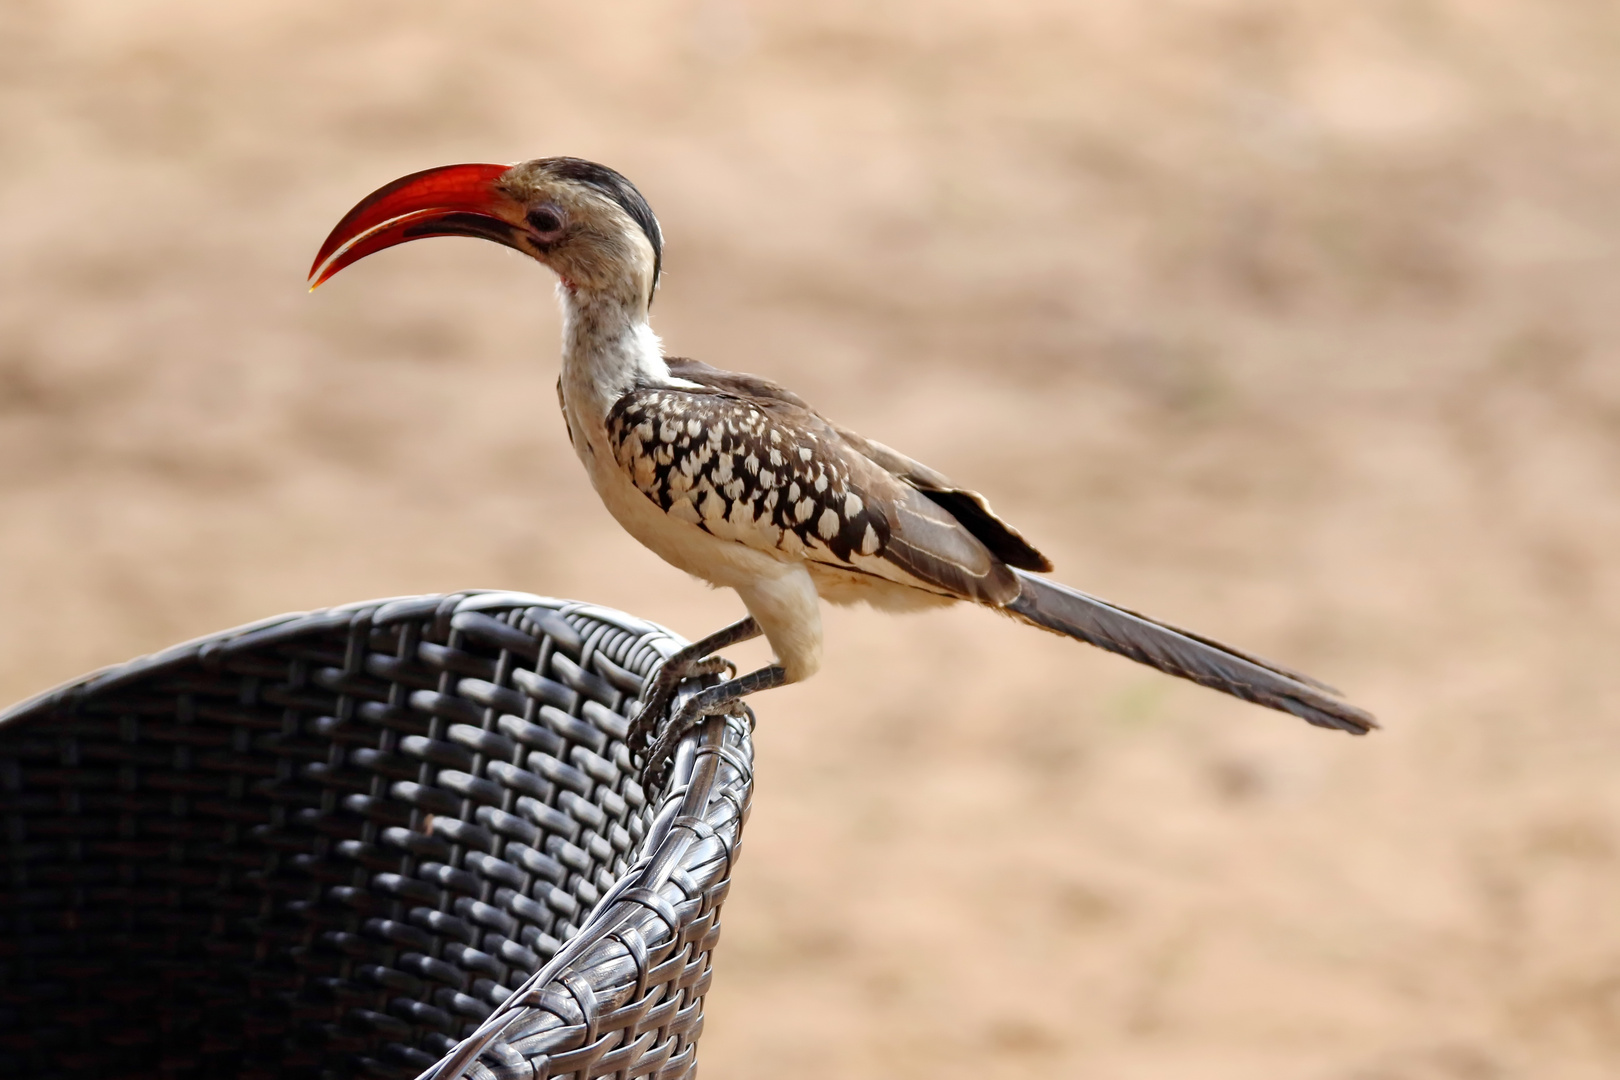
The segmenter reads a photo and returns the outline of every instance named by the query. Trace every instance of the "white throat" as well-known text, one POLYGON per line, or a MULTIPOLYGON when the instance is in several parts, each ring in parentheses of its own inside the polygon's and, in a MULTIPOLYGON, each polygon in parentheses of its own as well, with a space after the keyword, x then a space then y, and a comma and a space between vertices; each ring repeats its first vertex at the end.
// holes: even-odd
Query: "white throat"
POLYGON ((645 304, 605 293, 558 286, 558 295, 562 310, 562 381, 569 408, 591 419, 601 419, 616 400, 637 386, 669 384, 669 369, 663 358, 662 343, 650 327, 645 304))

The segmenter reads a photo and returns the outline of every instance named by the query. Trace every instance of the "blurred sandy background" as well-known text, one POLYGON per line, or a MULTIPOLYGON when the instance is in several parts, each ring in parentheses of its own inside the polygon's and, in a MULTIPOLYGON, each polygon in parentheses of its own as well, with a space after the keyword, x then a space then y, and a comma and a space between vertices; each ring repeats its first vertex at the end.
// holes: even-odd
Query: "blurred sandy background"
POLYGON ((1614 1077, 1620 1063, 1620 141, 1620 8, 1610 0, 1208 0, 872 4, 695 0, 637 4, 8 0, 0 4, 0 698, 10 701, 89 668, 267 614, 375 596, 485 586, 591 598, 699 635, 741 610, 646 555, 609 522, 568 450, 554 401, 557 325, 546 272, 492 245, 442 240, 388 252, 305 296, 307 260, 339 214, 377 184, 427 165, 567 153, 604 160, 636 179, 662 217, 670 243, 654 322, 672 351, 790 381, 830 414, 979 487, 1055 559, 1064 580, 1322 674, 1384 717, 1388 731, 1360 741, 1325 733, 972 610, 896 620, 832 611, 824 675, 758 700, 760 790, 727 920, 702 1054, 708 1077, 1086 1077, 1104 1080, 1488 1080, 1614 1077))

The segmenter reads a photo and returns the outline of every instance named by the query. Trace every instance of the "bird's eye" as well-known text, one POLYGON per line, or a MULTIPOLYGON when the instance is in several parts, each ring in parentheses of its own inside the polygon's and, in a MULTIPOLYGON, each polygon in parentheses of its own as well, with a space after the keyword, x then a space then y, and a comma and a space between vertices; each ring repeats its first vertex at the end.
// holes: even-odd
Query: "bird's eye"
POLYGON ((537 233, 544 234, 556 233, 563 227, 562 215, 555 207, 543 206, 530 211, 527 216, 528 223, 537 233))

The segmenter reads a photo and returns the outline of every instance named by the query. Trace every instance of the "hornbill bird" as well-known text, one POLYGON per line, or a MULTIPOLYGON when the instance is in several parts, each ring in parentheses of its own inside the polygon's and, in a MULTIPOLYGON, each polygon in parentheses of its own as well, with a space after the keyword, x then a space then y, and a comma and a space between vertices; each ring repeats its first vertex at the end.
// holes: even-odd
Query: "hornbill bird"
POLYGON ((1047 558, 993 512, 985 498, 915 460, 826 419, 792 391, 768 380, 666 355, 648 320, 661 269, 663 241, 658 221, 636 186, 611 168, 577 158, 553 157, 513 165, 463 164, 425 170, 387 184, 359 202, 333 229, 313 261, 311 289, 366 255, 424 236, 470 236, 491 240, 529 255, 556 273, 564 326, 558 398, 572 444, 611 515, 637 540, 680 570, 737 592, 749 616, 677 652, 661 669, 628 738, 646 776, 656 774, 678 738, 702 717, 727 711, 745 695, 807 679, 821 664, 820 600, 900 611, 970 601, 1254 703, 1291 713, 1314 725, 1362 735, 1376 720, 1315 679, 1193 632, 1176 628, 1038 576, 1053 569, 1047 558), (776 662, 738 677, 715 651, 763 633, 776 662), (724 672, 734 675, 686 698, 660 733, 656 728, 682 679, 724 672))

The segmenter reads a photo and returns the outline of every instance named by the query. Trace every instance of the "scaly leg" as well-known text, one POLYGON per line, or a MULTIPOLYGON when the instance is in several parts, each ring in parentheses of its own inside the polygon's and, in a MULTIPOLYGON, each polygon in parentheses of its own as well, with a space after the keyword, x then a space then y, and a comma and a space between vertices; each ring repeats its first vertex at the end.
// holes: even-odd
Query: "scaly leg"
POLYGON ((728 661, 713 655, 717 650, 760 636, 761 628, 751 615, 679 650, 661 665, 653 680, 650 692, 644 705, 631 722, 626 740, 633 754, 638 752, 651 741, 676 689, 683 680, 695 676, 736 670, 728 661))
POLYGON ((788 682, 786 669, 773 665, 709 687, 687 699, 677 711, 643 760, 641 781, 643 786, 652 788, 678 741, 705 717, 726 712, 741 699, 753 693, 782 686, 788 682))
MULTIPOLYGON (((744 585, 733 585, 751 617, 684 651, 712 650, 716 640, 737 640, 763 633, 776 656, 773 665, 701 690, 682 702, 651 748, 641 758, 643 784, 660 775, 673 748, 701 717, 728 712, 738 700, 752 693, 801 681, 814 673, 820 665, 822 640, 818 594, 813 580, 804 564, 785 562, 776 567, 777 572, 744 585)), ((644 724, 656 726, 663 709, 657 713, 647 712, 644 724)), ((641 744, 632 743, 633 752, 641 744)))

